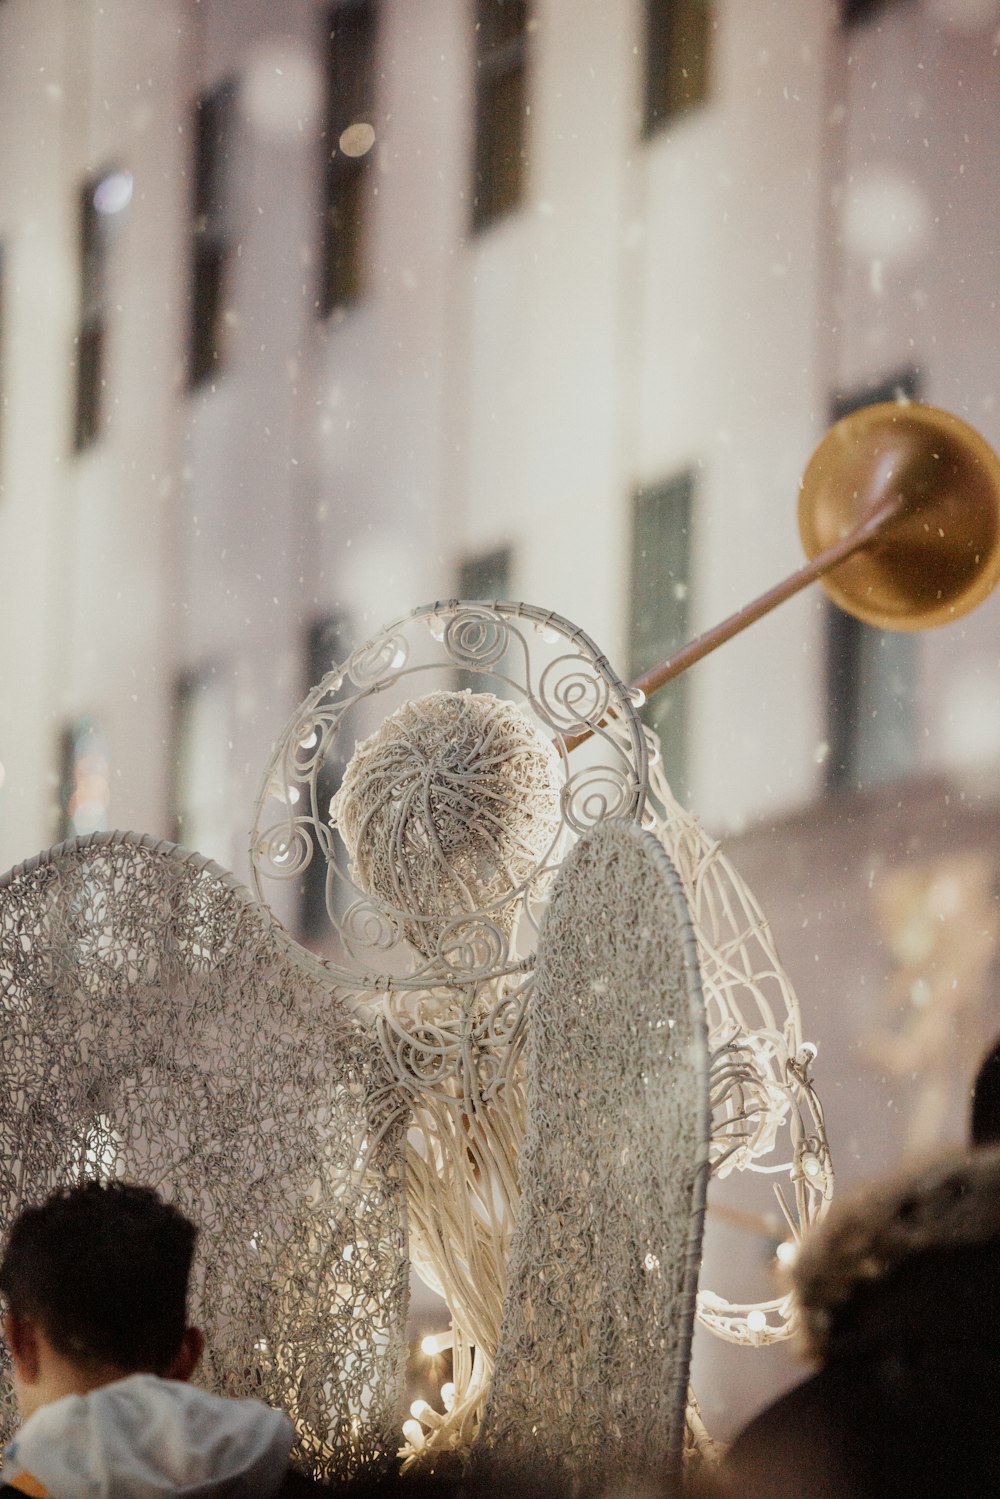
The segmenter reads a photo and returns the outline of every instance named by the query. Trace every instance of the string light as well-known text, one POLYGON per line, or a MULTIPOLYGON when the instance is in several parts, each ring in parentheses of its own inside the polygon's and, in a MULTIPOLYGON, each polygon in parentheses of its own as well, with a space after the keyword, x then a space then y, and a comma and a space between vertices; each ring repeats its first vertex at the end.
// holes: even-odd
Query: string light
POLYGON ((453 1334, 451 1328, 439 1333, 426 1335, 422 1339, 420 1345, 421 1352, 430 1358, 434 1357, 452 1348, 453 1344, 453 1334))

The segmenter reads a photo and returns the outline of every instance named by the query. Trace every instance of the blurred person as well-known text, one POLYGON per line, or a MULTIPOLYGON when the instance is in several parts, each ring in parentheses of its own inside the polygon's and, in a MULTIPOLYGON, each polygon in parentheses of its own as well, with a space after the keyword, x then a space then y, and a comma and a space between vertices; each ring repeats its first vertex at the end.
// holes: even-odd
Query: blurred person
POLYGON ((791 1272, 807 1351, 820 1369, 754 1419, 736 1439, 721 1467, 722 1492, 734 1499, 930 1499, 977 1499, 1000 1492, 1000 1409, 995 1384, 1000 1358, 1000 1148, 956 1152, 841 1201, 802 1246, 791 1272))
POLYGON ((1000 1038, 997 1038, 981 1063, 973 1085, 970 1124, 970 1141, 975 1146, 987 1146, 1000 1144, 1000 1038))
POLYGON ((54 1499, 130 1495, 151 1499, 177 1494, 255 1499, 315 1487, 288 1474, 293 1428, 287 1416, 256 1401, 221 1398, 187 1384, 204 1350, 202 1332, 187 1322, 187 1293, 197 1230, 187 1218, 150 1188, 90 1182, 56 1192, 40 1205, 24 1209, 13 1223, 0 1262, 0 1289, 7 1305, 2 1327, 10 1353, 14 1388, 23 1424, 6 1449, 0 1492, 54 1499))

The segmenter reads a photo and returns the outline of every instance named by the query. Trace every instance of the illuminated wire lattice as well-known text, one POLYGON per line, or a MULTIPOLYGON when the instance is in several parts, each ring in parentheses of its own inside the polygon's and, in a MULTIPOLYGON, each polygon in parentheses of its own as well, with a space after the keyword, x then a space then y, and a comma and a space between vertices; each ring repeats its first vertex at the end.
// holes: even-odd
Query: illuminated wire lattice
MULTIPOLYGON (((557 1036, 571 1040, 572 988, 587 965, 553 890, 561 871, 619 963, 624 991, 607 1004, 607 1046, 588 1050, 594 1086, 632 1111, 635 1134, 658 1138, 668 1075, 690 1133, 666 1176, 619 1206, 624 1242, 645 1244, 637 1305, 660 1321, 669 1375, 646 1446, 674 1463, 690 1315, 688 1287, 701 1171, 763 1170, 787 1178, 792 1235, 824 1209, 831 1189, 829 1158, 795 1000, 754 901, 713 842, 672 798, 630 693, 589 638, 556 615, 525 605, 446 602, 418 610, 383 632, 319 682, 288 725, 267 768, 255 811, 251 853, 257 894, 323 858, 332 950, 322 961, 297 945, 266 909, 208 861, 134 834, 101 834, 43 855, 0 880, 0 943, 6 1094, 0 1105, 2 1213, 79 1176, 118 1172, 161 1186, 203 1226, 204 1280, 199 1292, 215 1388, 263 1393, 294 1416, 301 1465, 322 1477, 350 1478, 395 1453, 409 1261, 445 1300, 452 1320, 435 1345, 452 1351, 453 1375, 439 1411, 422 1404, 404 1427, 404 1466, 441 1452, 512 1451, 532 1255, 553 1225, 545 1210, 555 1188, 536 1140, 556 1135, 565 1176, 566 1234, 611 1192, 615 1172, 580 1175, 579 1127, 550 1085, 557 1036), (708 1047, 685 1073, 646 1027, 649 1097, 628 1091, 621 1024, 691 1023, 692 943, 666 915, 653 929, 644 902, 675 913, 684 892, 701 982, 708 1047), (604 858, 620 839, 621 898, 607 902, 604 858), (643 826, 667 853, 680 881, 659 869, 643 826), (328 767, 345 763, 361 741, 331 803, 328 767), (632 980, 634 962, 651 964, 646 994, 632 980), (620 1011, 625 991, 635 996, 631 1021, 620 1011), (703 1132, 705 1068, 710 1116, 703 1132)), ((786 1335, 787 1304, 739 1305, 703 1289, 697 1313, 716 1334, 749 1344, 786 1335)), ((606 1399, 592 1408, 579 1438, 562 1440, 556 1381, 547 1456, 590 1472, 600 1424, 617 1421, 606 1399)), ((648 1350, 639 1331, 613 1355, 625 1387, 616 1410, 647 1396, 648 1350)), ((566 1327, 552 1326, 553 1367, 565 1373, 566 1327)))
MULTIPOLYGON (((330 971, 358 988, 357 1007, 375 1032, 409 1107, 406 1182, 411 1257, 424 1279, 448 1302, 453 1327, 438 1341, 452 1350, 454 1373, 443 1412, 424 1407, 406 1425, 405 1461, 442 1451, 469 1451, 475 1441, 498 1355, 512 1239, 522 1211, 520 1161, 530 1120, 546 1105, 525 1082, 524 1049, 533 1014, 534 952, 553 875, 576 840, 611 817, 646 823, 677 867, 691 912, 704 990, 710 1055, 711 1161, 715 1172, 758 1168, 788 1178, 793 1200, 784 1203, 793 1234, 823 1210, 831 1188, 829 1157, 795 1001, 757 906, 716 846, 675 802, 656 764, 659 749, 637 720, 633 699, 586 636, 558 617, 521 604, 468 605, 452 602, 421 609, 377 636, 315 687, 280 739, 259 797, 252 851, 261 894, 268 879, 297 877, 317 847, 327 859, 327 905, 340 959, 330 971), (344 732, 353 720, 366 734, 330 808, 322 805, 319 774, 328 759, 345 758, 344 732), (521 794, 497 772, 531 747, 521 794), (388 710, 375 733, 365 715, 375 694, 388 710), (458 674, 471 699, 440 690, 458 674), (791 1133, 787 1159, 773 1159, 785 1128, 791 1133), (586 732, 589 740, 570 752, 567 742, 586 732)), ((715 1333, 738 1342, 768 1343, 788 1333, 788 1303, 738 1304, 706 1289, 698 1301, 699 1316, 715 1333)), ((637 930, 624 926, 619 941, 638 942, 637 930)))
POLYGON ((523 1466, 535 1483, 547 1472, 557 1492, 566 1476, 586 1479, 586 1488, 605 1493, 611 1480, 644 1474, 658 1486, 681 1467, 709 1148, 708 1053, 696 945, 680 880, 657 841, 632 823, 608 822, 583 836, 560 871, 539 945, 526 1057, 529 1126, 520 1164, 523 1202, 510 1253, 509 1284, 492 1387, 476 1449, 477 1462, 509 1472, 523 1466))
MULTIPOLYGON (((97 834, 65 844, 19 867, 0 880, 0 1066, 0 1231, 21 1208, 82 1177, 125 1178, 156 1186, 200 1226, 193 1313, 206 1332, 206 1357, 199 1378, 219 1393, 257 1396, 289 1411, 297 1429, 297 1464, 318 1476, 345 1478, 378 1468, 394 1446, 408 1298, 399 1107, 376 1039, 354 1026, 335 988, 302 966, 250 892, 202 857, 134 834, 97 834)), ((10 1438, 17 1424, 6 1363, 0 1379, 0 1441, 10 1438)))

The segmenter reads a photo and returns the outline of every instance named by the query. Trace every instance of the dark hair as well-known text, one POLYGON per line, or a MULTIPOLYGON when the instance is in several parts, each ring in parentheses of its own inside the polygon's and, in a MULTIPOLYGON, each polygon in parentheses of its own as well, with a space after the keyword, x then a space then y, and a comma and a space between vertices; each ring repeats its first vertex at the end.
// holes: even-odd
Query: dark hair
POLYGON ((980 1065, 973 1087, 970 1127, 971 1143, 976 1146, 990 1145, 1000 1143, 1000 1038, 992 1046, 980 1065))
POLYGON ((23 1209, 11 1227, 0 1264, 0 1289, 12 1314, 36 1321, 54 1348, 75 1363, 111 1365, 126 1372, 166 1373, 181 1346, 185 1327, 188 1283, 197 1231, 192 1222, 150 1188, 120 1183, 91 1182, 58 1191, 41 1204, 23 1209))

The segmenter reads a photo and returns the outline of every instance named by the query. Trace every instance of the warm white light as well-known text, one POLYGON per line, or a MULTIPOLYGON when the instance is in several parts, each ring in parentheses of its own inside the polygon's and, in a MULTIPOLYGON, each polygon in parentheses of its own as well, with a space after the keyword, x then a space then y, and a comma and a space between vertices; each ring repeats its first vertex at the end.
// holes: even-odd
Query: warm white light
POLYGON ((367 122, 356 122, 347 127, 340 136, 339 145, 341 152, 347 157, 358 158, 367 154, 375 143, 375 129, 367 122))
POLYGON ((422 1353, 428 1357, 434 1357, 451 1348, 453 1343, 453 1332, 449 1329, 443 1332, 435 1334, 429 1334, 422 1338, 420 1346, 422 1353))
POLYGON ((422 1399, 418 1399, 411 1403, 410 1410, 411 1416, 420 1421, 425 1421, 427 1417, 433 1418, 436 1414, 428 1402, 422 1399))
POLYGON ((406 663, 406 653, 404 649, 400 648, 394 654, 390 665, 394 669, 399 669, 406 663))
POLYGON ((453 1382, 449 1381, 441 1386, 440 1394, 442 1403, 446 1412, 450 1412, 453 1408, 455 1399, 455 1386, 453 1382))
POLYGON ((793 1241, 788 1240, 779 1243, 776 1249, 776 1257, 780 1263, 786 1266, 790 1265, 795 1259, 797 1252, 797 1247, 793 1241))
POLYGON ((766 1328, 767 1324, 766 1314, 759 1310, 752 1310, 747 1317, 747 1327, 752 1332, 761 1332, 766 1328))
POLYGON ((301 139, 316 119, 322 105, 323 81, 319 66, 305 45, 291 39, 280 39, 271 37, 250 51, 245 63, 241 102, 246 118, 261 137, 277 142, 301 139))
POLYGON ((929 244, 932 222, 928 200, 921 188, 889 165, 877 164, 865 168, 853 178, 843 209, 844 240, 853 253, 869 261, 873 259, 891 263, 903 263, 911 261, 924 251, 929 244))
POLYGON ((409 1419, 403 1422, 402 1432, 404 1436, 411 1446, 418 1448, 423 1446, 425 1438, 424 1430, 420 1423, 414 1419, 409 1419))

